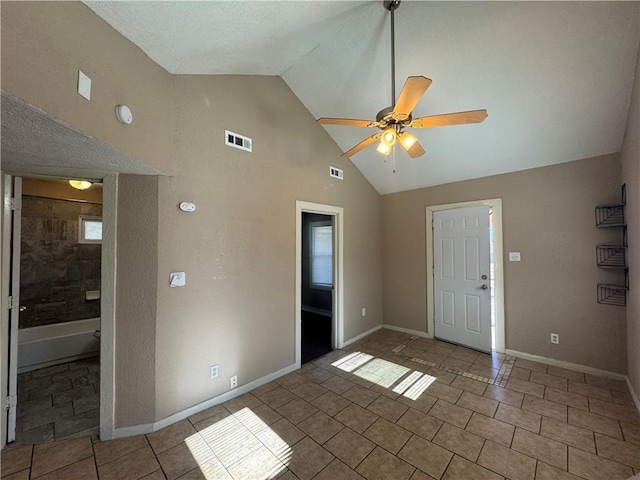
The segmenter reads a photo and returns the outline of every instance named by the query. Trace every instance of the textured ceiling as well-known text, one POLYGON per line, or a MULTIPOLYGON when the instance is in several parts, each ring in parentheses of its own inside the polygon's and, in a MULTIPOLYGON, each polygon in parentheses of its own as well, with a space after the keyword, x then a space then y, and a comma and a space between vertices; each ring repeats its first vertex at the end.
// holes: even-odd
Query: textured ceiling
MULTIPOLYGON (((640 38, 640 2, 412 2, 405 0, 396 12, 397 93, 408 75, 424 75, 434 82, 413 112, 413 117, 484 108, 490 115, 482 124, 414 130, 427 154, 412 161, 401 148, 386 159, 371 146, 351 159, 380 193, 389 193, 581 159, 619 151, 625 129, 640 38)), ((87 5, 171 73, 280 75, 316 118, 324 116, 374 119, 377 112, 391 104, 389 15, 380 2, 321 1, 133 2, 87 1, 87 5)), ((326 126, 328 133, 344 151, 375 132, 367 128, 326 126)))

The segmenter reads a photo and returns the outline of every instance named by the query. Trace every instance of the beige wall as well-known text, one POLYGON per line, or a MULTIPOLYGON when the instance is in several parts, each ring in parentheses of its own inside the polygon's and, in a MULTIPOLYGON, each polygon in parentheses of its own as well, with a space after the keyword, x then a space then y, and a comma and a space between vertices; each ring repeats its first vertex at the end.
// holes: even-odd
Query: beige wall
POLYGON ((382 323, 381 238, 381 198, 353 165, 339 156, 341 152, 281 79, 276 77, 171 76, 84 6, 75 2, 2 2, 2 89, 170 175, 156 179, 121 175, 118 188, 118 229, 115 416, 117 428, 155 421, 227 391, 231 374, 237 374, 241 385, 294 363, 295 275, 295 205, 296 199, 344 207, 344 242, 345 341, 382 323), (224 128, 253 137, 253 154, 223 146, 224 128), (92 101, 88 102, 75 93, 78 68, 93 78, 92 101), (118 124, 112 111, 117 103, 125 103, 133 109, 134 123, 128 127, 118 124), (186 271, 187 287, 174 289, 168 286, 169 272, 186 271), (194 202, 198 209, 192 214, 181 213, 176 206, 182 201, 194 202), (343 182, 327 176, 330 164, 345 170, 343 182), (209 380, 209 365, 220 365, 220 379, 209 380), (367 317, 360 316, 361 307, 367 307, 367 317))
POLYGON ((634 87, 625 136, 621 155, 622 171, 622 180, 627 186, 627 204, 625 214, 628 227, 628 254, 627 263, 630 268, 630 288, 627 299, 627 310, 626 314, 627 326, 628 375, 635 392, 636 398, 640 398, 640 53, 636 69, 634 87))
POLYGON ((619 276, 597 268, 595 262, 595 244, 620 241, 616 232, 594 228, 594 209, 596 205, 619 201, 620 183, 620 166, 617 154, 575 162, 383 196, 383 243, 384 315, 385 323, 424 332, 426 327, 426 288, 432 288, 425 271, 426 232, 425 227, 425 206, 502 197, 503 210, 504 253, 518 250, 522 255, 521 263, 504 262, 505 292, 505 322, 506 348, 513 350, 621 373, 626 372, 625 308, 596 304, 596 284, 619 281, 619 276), (560 346, 551 345, 548 338, 551 332, 560 333, 560 346))
POLYGON ((23 195, 28 195, 67 200, 78 200, 96 203, 102 203, 102 185, 98 184, 94 184, 88 189, 82 191, 74 188, 65 180, 51 180, 25 177, 23 178, 22 191, 23 195))

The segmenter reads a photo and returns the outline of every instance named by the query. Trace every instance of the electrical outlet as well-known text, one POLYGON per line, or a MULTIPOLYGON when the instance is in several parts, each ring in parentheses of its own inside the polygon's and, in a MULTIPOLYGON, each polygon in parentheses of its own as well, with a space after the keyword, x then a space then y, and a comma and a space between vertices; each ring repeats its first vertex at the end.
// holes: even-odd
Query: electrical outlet
POLYGON ((210 367, 210 378, 213 379, 217 378, 219 373, 219 369, 218 365, 214 365, 210 367))
POLYGON ((550 340, 552 344, 559 344, 559 334, 555 333, 551 333, 550 336, 550 340))
POLYGON ((235 375, 230 378, 230 388, 232 389, 237 387, 238 380, 237 375, 235 375))
POLYGON ((366 308, 363 307, 362 310, 362 315, 363 317, 366 316, 366 308))

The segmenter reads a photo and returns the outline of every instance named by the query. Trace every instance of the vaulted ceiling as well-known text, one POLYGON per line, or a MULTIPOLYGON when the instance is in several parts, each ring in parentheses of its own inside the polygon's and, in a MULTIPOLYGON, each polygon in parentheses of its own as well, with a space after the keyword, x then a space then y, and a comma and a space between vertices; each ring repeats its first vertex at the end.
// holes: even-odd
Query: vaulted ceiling
MULTIPOLYGON (((434 81, 413 112, 414 117, 486 108, 489 116, 484 123, 413 130, 427 154, 412 160, 401 148, 386 158, 371 146, 350 159, 380 193, 389 193, 581 159, 619 151, 624 135, 640 38, 640 2, 424 2, 404 0, 395 14, 396 40, 396 88, 398 94, 407 75, 424 75, 434 81)), ((314 116, 374 119, 379 110, 391 106, 390 39, 389 14, 380 0, 370 1, 178 1, 168 2, 84 1, 92 10, 137 45, 168 72, 180 74, 239 74, 280 75, 314 116)), ((368 128, 326 126, 327 132, 344 152, 375 132, 368 128)))

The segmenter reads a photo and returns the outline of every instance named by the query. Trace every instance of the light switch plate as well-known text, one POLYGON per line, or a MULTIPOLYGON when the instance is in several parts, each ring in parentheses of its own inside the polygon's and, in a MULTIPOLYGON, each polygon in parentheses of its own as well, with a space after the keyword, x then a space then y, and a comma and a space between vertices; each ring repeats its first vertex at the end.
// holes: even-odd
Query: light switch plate
POLYGON ((90 100, 91 94, 91 79, 85 74, 82 71, 78 71, 78 84, 77 89, 79 94, 88 100, 90 100))
POLYGON ((509 252, 509 261, 512 262, 520 262, 521 260, 521 256, 520 252, 509 252))

